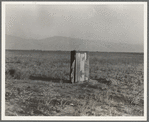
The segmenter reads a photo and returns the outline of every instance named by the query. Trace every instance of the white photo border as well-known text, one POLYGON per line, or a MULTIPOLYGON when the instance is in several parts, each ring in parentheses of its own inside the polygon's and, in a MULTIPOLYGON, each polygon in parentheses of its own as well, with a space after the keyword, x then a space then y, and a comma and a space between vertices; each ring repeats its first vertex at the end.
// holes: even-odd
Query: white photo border
POLYGON ((147 120, 147 9, 147 2, 37 2, 39 1, 30 2, 16 1, 18 2, 13 1, 15 2, 1 2, 2 14, 1 18, 2 24, 2 32, 1 30, 2 39, 1 44, 2 48, 1 53, 2 58, 1 63, 1 119, 4 120, 43 120, 56 120, 60 121, 71 120, 78 120, 83 121, 81 120, 90 121, 112 121, 121 121, 119 120, 126 121, 143 121, 147 120), (97 117, 89 116, 82 117, 76 116, 71 117, 63 116, 65 117, 59 116, 61 117, 55 116, 5 116, 5 6, 8 4, 36 4, 40 5, 49 4, 49 5, 54 4, 64 5, 68 4, 89 5, 101 5, 103 4, 107 5, 116 4, 140 4, 144 5, 144 116, 122 116, 118 117, 118 116, 111 117, 113 116, 101 116, 97 117))

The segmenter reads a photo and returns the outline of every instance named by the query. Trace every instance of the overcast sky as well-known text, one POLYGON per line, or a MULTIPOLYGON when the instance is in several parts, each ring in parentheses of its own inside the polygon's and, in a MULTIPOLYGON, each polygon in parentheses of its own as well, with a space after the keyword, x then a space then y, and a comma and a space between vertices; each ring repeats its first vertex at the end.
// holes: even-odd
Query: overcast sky
POLYGON ((96 5, 98 4, 92 5, 38 5, 34 4, 30 5, 24 4, 12 5, 6 5, 6 34, 20 37, 30 39, 40 39, 55 36, 63 36, 75 38, 88 39, 108 41, 117 43, 122 42, 134 44, 143 44, 143 40, 144 40, 143 36, 144 24, 144 7, 141 3, 140 5, 134 4, 129 4, 125 5, 121 4, 115 5, 117 4, 107 5, 96 5))

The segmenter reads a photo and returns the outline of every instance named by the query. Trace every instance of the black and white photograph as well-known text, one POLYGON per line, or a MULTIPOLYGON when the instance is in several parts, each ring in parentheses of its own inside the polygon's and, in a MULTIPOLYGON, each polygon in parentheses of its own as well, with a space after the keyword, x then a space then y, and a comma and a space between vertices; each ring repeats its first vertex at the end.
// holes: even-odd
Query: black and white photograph
POLYGON ((2 69, 2 78, 1 82, 2 90, 2 110, 1 114, 2 120, 86 120, 90 121, 95 120, 147 120, 147 2, 39 2, 34 1, 30 2, 15 1, 13 2, 2 2, 2 69))

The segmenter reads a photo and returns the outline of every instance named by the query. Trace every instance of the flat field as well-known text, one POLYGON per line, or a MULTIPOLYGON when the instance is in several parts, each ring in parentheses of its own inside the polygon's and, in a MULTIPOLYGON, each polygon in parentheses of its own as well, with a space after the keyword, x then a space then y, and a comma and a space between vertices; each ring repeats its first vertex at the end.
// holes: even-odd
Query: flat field
POLYGON ((5 81, 5 115, 8 116, 143 116, 144 114, 144 59, 143 61, 144 53, 125 53, 89 52, 90 79, 89 81, 82 84, 71 84, 69 79, 70 69, 70 52, 56 51, 22 51, 6 50, 5 81))

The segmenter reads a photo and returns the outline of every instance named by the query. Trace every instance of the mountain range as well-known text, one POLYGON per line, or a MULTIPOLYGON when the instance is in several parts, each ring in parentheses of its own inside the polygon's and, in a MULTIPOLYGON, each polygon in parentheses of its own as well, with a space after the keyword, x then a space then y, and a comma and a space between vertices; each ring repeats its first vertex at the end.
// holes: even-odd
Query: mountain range
POLYGON ((52 50, 57 51, 55 50, 68 51, 74 50, 85 51, 93 51, 110 52, 143 52, 143 44, 141 45, 137 44, 119 43, 115 43, 106 41, 94 40, 89 40, 74 38, 58 36, 51 37, 43 39, 38 39, 40 40, 34 39, 26 39, 10 35, 6 35, 5 38, 5 47, 6 49, 17 50, 52 50))

